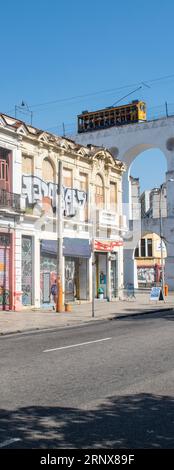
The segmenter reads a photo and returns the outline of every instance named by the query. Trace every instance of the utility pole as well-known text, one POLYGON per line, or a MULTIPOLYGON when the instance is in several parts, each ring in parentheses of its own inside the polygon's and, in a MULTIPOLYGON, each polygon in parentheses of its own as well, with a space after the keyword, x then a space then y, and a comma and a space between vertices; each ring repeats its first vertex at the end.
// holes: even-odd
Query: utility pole
POLYGON ((162 217, 162 193, 163 183, 160 187, 160 202, 159 206, 160 212, 160 231, 161 249, 161 276, 162 286, 162 290, 163 300, 164 298, 164 267, 163 250, 163 234, 162 217))
POLYGON ((165 102, 166 114, 167 119, 168 117, 168 106, 167 102, 165 102))
POLYGON ((96 280, 95 275, 96 277, 95 270, 95 261, 94 244, 94 236, 92 239, 92 318, 94 318, 95 314, 95 290, 96 280))
POLYGON ((56 312, 61 312, 64 310, 63 305, 63 290, 62 286, 63 272, 63 224, 62 203, 62 199, 63 167, 62 162, 63 161, 59 160, 58 165, 58 197, 57 218, 57 289, 57 293, 56 312))

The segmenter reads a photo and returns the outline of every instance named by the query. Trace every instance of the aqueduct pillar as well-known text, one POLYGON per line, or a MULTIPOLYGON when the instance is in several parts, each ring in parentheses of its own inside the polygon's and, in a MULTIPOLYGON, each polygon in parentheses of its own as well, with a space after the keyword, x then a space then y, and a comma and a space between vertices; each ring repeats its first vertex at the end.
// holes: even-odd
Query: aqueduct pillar
POLYGON ((157 148, 162 151, 166 159, 167 164, 166 181, 167 205, 167 217, 163 222, 163 230, 167 251, 167 257, 165 265, 165 280, 168 285, 170 290, 174 290, 174 116, 170 117, 141 123, 133 124, 80 134, 74 136, 75 141, 84 145, 90 144, 108 148, 115 157, 125 162, 127 166, 127 170, 123 178, 123 212, 127 214, 129 226, 129 235, 127 232, 125 241, 124 246, 124 284, 132 281, 136 287, 136 275, 134 263, 134 251, 137 241, 137 237, 141 238, 144 230, 151 232, 153 230, 159 234, 160 223, 159 219, 149 219, 146 222, 146 227, 144 227, 145 221, 131 221, 131 199, 129 178, 130 166, 139 154, 148 149, 157 148))

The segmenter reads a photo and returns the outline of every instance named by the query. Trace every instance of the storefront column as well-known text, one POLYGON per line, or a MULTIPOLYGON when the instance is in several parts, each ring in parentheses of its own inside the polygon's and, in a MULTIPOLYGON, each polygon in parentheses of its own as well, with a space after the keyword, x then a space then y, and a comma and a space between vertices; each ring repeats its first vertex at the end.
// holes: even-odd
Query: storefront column
POLYGON ((14 266, 13 275, 14 283, 13 281, 14 287, 14 309, 17 311, 21 310, 22 306, 22 288, 21 283, 22 271, 21 273, 22 264, 21 260, 22 256, 21 236, 21 232, 17 231, 14 231, 13 237, 14 261, 14 266))
POLYGON ((40 308, 40 240, 38 235, 35 235, 34 239, 33 240, 34 248, 33 246, 34 257, 33 276, 33 282, 34 302, 33 302, 35 307, 38 308, 40 308))
POLYGON ((124 283, 123 274, 123 247, 121 247, 119 248, 118 259, 118 297, 123 294, 123 281, 124 283))
POLYGON ((111 261, 110 257, 111 253, 107 253, 107 279, 106 292, 106 296, 109 301, 111 301, 112 296, 111 295, 111 261))
POLYGON ((64 307, 65 301, 65 256, 63 256, 62 263, 62 289, 63 287, 62 296, 62 303, 64 307))
POLYGON ((93 294, 92 289, 93 289, 92 284, 93 286, 93 270, 95 270, 95 265, 92 265, 93 260, 91 255, 91 258, 89 260, 89 301, 92 302, 92 298, 93 294))

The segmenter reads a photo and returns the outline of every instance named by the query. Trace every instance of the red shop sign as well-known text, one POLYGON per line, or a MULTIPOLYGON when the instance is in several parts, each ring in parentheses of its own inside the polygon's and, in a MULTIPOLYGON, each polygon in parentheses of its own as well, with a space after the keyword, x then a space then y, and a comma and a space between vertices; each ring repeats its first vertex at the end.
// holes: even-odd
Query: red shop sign
POLYGON ((123 241, 104 241, 94 240, 94 250, 99 251, 105 251, 109 252, 114 250, 115 247, 123 246, 123 241))

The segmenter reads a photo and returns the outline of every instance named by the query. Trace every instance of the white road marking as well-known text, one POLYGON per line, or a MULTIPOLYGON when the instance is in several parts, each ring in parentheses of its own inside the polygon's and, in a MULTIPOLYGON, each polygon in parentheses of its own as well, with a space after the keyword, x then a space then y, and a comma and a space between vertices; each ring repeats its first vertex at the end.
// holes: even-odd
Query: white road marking
POLYGON ((106 341, 112 339, 111 337, 109 338, 105 338, 97 340, 81 343, 73 345, 66 346, 58 348, 44 350, 43 352, 45 353, 46 352, 50 352, 60 350, 71 348, 72 348, 85 345, 91 344, 99 342, 106 341))
POLYGON ((21 441, 21 439, 19 438, 13 438, 9 439, 1 443, 0 444, 0 448, 2 448, 10 445, 14 443, 15 442, 21 441))

